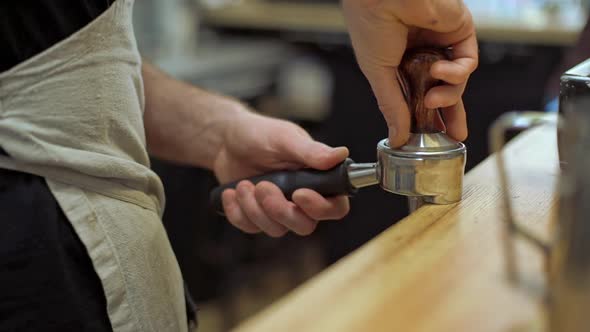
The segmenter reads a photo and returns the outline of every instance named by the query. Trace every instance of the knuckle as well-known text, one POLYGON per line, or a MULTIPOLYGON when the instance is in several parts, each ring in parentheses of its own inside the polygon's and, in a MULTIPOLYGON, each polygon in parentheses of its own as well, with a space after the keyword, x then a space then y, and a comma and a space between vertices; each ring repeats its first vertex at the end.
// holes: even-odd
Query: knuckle
POLYGON ((288 218, 288 214, 285 208, 281 208, 277 206, 274 205, 271 200, 267 199, 262 202, 263 209, 265 210, 265 211, 269 216, 270 217, 275 220, 284 220, 288 218))
POLYGON ((291 216, 288 210, 289 209, 282 208, 284 209, 276 209, 276 211, 275 213, 278 219, 281 220, 286 220, 290 219, 291 216))
POLYGON ((259 212, 255 205, 251 204, 251 202, 246 202, 248 203, 243 203, 242 202, 241 207, 243 211, 247 217, 253 219, 257 219, 260 213, 259 212))
POLYGON ((267 181, 264 181, 257 183, 255 187, 254 188, 254 195, 257 200, 262 203, 265 200, 269 197, 273 195, 273 192, 276 191, 275 187, 277 186, 272 183, 267 181))
POLYGON ((250 190, 248 183, 245 181, 241 181, 236 187, 236 189, 237 197, 242 200, 246 198, 247 198, 248 195, 250 191, 249 188, 250 190))
POLYGON ((315 221, 316 220, 321 220, 322 214, 323 214, 321 209, 317 209, 319 208, 316 206, 308 206, 304 208, 302 206, 302 211, 311 218, 315 221))
POLYGON ((267 190, 272 189, 273 184, 270 182, 265 180, 259 182, 255 185, 255 189, 258 191, 264 192, 267 190))
POLYGON ((245 191, 243 190, 248 189, 248 182, 246 181, 241 181, 237 184, 236 189, 239 191, 245 191))

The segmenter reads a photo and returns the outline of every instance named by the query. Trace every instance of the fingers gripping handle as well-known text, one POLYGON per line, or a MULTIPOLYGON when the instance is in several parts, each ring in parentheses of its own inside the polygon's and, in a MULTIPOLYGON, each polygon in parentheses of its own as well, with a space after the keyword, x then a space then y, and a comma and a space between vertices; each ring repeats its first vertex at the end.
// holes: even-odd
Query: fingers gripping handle
MULTIPOLYGON (((279 187, 287 199, 291 200, 292 195, 296 190, 304 188, 311 189, 326 197, 342 195, 353 195, 357 190, 351 183, 348 173, 348 168, 353 162, 350 158, 332 169, 325 171, 306 169, 295 171, 280 171, 246 179, 255 184, 265 181, 271 182, 279 187)), ((217 212, 223 214, 222 193, 227 189, 235 189, 238 184, 241 180, 217 187, 210 193, 210 206, 217 212)))
POLYGON ((449 59, 448 55, 445 50, 434 48, 417 48, 408 50, 404 56, 398 69, 398 80, 401 86, 412 117, 412 126, 411 131, 414 133, 432 133, 440 131, 437 125, 438 109, 428 109, 424 103, 425 97, 429 90, 441 83, 440 81, 432 77, 430 73, 431 67, 435 62, 449 59))

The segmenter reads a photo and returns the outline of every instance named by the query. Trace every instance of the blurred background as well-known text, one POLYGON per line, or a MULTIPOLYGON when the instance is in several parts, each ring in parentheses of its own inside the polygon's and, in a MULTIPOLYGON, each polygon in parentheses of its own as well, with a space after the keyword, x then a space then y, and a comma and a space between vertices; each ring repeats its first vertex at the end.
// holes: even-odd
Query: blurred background
MULTIPOLYGON (((337 0, 144 0, 136 2, 134 24, 142 55, 173 76, 205 88, 239 98, 261 113, 294 121, 309 131, 316 139, 335 146, 347 145, 356 162, 374 162, 376 143, 387 135, 386 127, 367 83, 357 67, 337 0)), ((406 199, 386 193, 376 188, 365 189, 352 199, 352 213, 343 221, 322 223, 315 234, 306 238, 293 236, 277 239, 242 234, 207 208, 208 193, 217 183, 211 173, 204 170, 180 167, 154 160, 154 167, 165 183, 168 200, 164 221, 190 291, 199 306, 200 331, 225 331, 246 319, 363 244, 407 215, 406 199)), ((590 29, 587 24, 590 0, 467 0, 477 24, 481 61, 479 69, 472 77, 464 98, 468 114, 470 132, 467 169, 473 168, 487 156, 487 128, 502 113, 515 110, 553 110, 561 73, 590 56, 590 29)))

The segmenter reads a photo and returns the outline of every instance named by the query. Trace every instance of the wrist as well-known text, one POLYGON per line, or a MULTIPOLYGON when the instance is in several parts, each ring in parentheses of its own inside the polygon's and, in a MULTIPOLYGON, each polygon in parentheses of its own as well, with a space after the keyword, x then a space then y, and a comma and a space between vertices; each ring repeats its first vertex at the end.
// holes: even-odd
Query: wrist
POLYGON ((152 155, 161 159, 181 164, 212 169, 216 158, 224 146, 232 126, 239 120, 240 114, 250 113, 245 105, 234 99, 206 91, 199 88, 172 78, 147 64, 143 64, 143 72, 146 100, 144 120, 147 148, 152 155))
MULTIPOLYGON (((219 159, 222 152, 227 150, 229 144, 235 135, 235 128, 243 122, 245 117, 250 116, 252 113, 246 105, 235 99, 223 96, 216 96, 215 100, 211 100, 212 104, 209 106, 212 111, 206 125, 201 130, 203 139, 205 139, 205 144, 200 147, 205 151, 196 151, 201 158, 206 157, 198 164, 206 169, 213 170, 216 163, 219 159)), ((201 123, 204 119, 196 119, 201 123)))

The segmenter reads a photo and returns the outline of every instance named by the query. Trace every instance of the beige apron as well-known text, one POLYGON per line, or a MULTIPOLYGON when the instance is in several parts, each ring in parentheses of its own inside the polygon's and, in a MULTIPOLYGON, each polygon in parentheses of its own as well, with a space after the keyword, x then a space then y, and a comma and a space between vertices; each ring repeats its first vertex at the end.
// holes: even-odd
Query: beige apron
POLYGON ((87 249, 102 283, 106 295, 108 314, 115 331, 187 331, 187 325, 182 278, 161 221, 164 199, 162 184, 156 174, 150 171, 143 124, 144 95, 141 73, 141 62, 132 28, 132 14, 133 0, 118 0, 103 14, 81 30, 49 49, 0 75, 0 145, 11 157, 0 156, 0 167, 35 174, 45 178, 52 192, 87 249))

